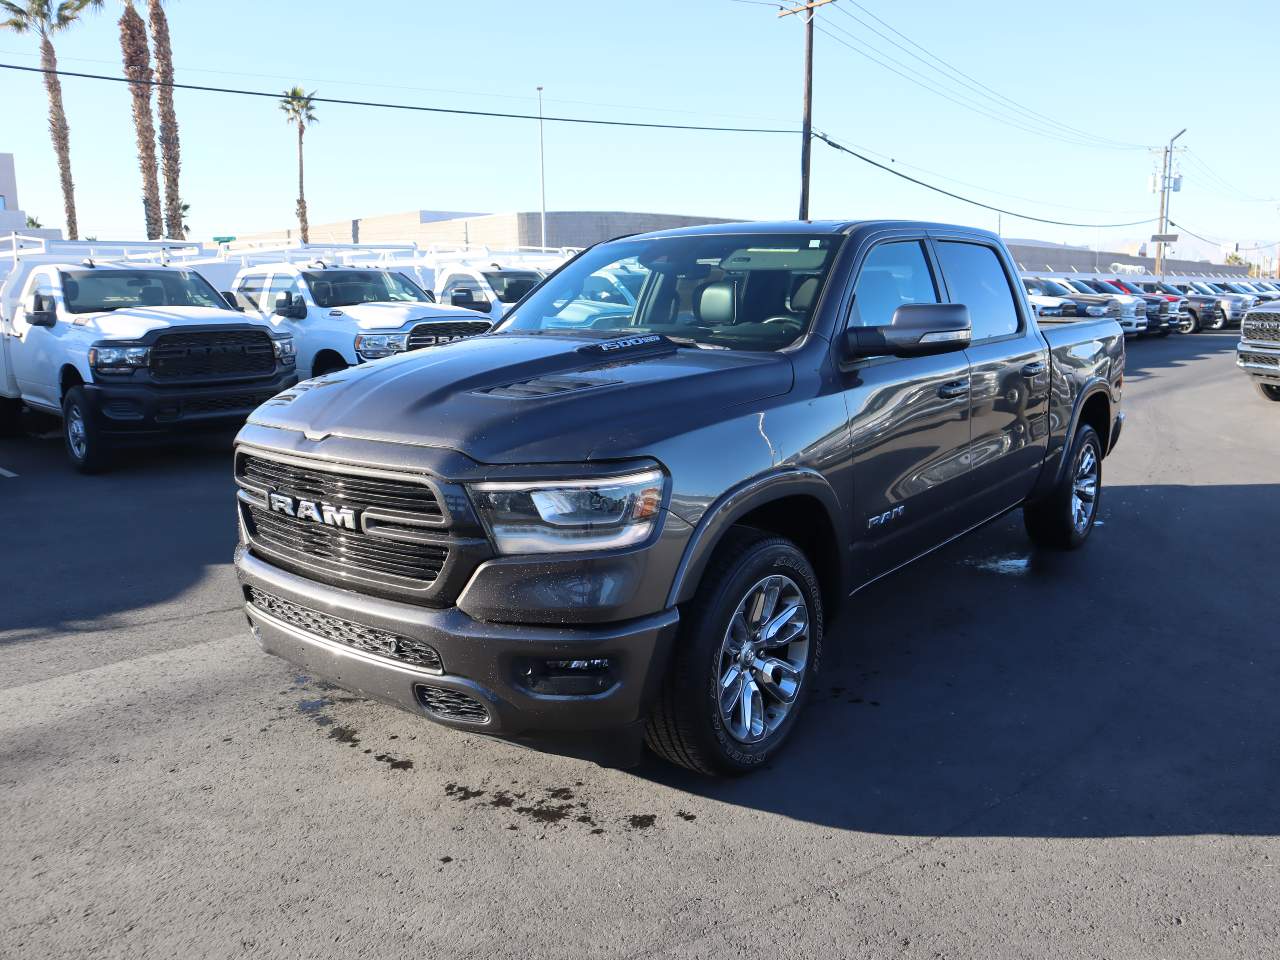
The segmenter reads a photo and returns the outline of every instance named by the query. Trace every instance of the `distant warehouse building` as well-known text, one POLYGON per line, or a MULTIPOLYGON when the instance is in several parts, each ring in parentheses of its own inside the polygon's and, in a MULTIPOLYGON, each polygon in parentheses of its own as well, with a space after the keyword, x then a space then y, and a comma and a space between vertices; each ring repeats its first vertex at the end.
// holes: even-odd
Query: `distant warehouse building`
MULTIPOLYGON (((541 216, 538 211, 488 214, 417 210, 309 226, 311 243, 346 243, 415 242, 421 245, 478 245, 504 249, 542 246, 541 216)), ((611 211, 548 211, 546 217, 546 246, 551 247, 582 247, 623 235, 702 224, 732 222, 727 219, 699 216, 611 211)), ((250 241, 296 239, 296 228, 277 232, 237 236, 237 240, 250 241)))

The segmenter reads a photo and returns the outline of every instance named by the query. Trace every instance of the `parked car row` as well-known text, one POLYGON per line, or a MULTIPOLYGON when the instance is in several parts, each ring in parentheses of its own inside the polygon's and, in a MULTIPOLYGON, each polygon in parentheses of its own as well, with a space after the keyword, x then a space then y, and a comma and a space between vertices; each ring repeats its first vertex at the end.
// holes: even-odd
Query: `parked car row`
POLYGON ((1051 274, 1023 274, 1023 281, 1029 297, 1040 317, 1113 316, 1129 336, 1144 335, 1166 336, 1173 331, 1188 333, 1238 326, 1251 308, 1258 304, 1280 300, 1280 282, 1250 278, 1214 278, 1096 275, 1051 274))
POLYGON ((14 236, 0 252, 0 432, 13 432, 24 406, 61 417, 68 457, 77 469, 89 473, 106 467, 114 447, 183 430, 241 423, 250 411, 294 383, 382 358, 483 333, 569 254, 514 255, 478 264, 456 254, 424 255, 412 250, 376 250, 376 262, 348 264, 339 261, 371 255, 368 248, 299 248, 254 250, 232 257, 207 255, 197 245, 183 250, 157 244, 44 241, 28 243, 14 236))

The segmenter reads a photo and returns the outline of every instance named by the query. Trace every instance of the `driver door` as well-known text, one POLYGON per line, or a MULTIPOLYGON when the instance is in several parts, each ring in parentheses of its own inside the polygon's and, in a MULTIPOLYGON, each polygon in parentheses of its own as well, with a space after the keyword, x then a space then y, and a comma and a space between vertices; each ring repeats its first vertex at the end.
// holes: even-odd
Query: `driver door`
MULTIPOLYGON (((853 521, 854 556, 862 583, 887 573, 963 531, 963 505, 970 489, 970 364, 964 352, 959 350, 931 356, 867 358, 848 365, 843 369, 853 472, 853 521)), ((847 325, 889 325, 898 306, 910 303, 940 303, 944 300, 940 273, 923 236, 900 235, 877 242, 866 254, 859 270, 847 325)))
POLYGON ((9 354, 15 379, 22 398, 29 403, 54 409, 60 408, 60 399, 57 383, 57 375, 61 365, 59 359, 64 351, 63 342, 71 332, 71 326, 65 319, 65 313, 59 309, 58 318, 53 327, 33 326, 27 320, 27 314, 37 293, 56 301, 54 286, 49 270, 33 272, 15 308, 9 333, 9 354))

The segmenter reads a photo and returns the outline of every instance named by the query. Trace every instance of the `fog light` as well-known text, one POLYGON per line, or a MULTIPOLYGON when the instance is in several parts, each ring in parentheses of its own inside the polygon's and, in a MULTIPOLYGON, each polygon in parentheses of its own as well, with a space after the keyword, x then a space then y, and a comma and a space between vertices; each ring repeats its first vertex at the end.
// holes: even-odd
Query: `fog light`
POLYGON ((536 694, 555 696, 589 696, 602 693, 614 686, 615 682, 609 658, 592 658, 588 659, 550 659, 530 662, 525 669, 521 678, 527 689, 536 694))

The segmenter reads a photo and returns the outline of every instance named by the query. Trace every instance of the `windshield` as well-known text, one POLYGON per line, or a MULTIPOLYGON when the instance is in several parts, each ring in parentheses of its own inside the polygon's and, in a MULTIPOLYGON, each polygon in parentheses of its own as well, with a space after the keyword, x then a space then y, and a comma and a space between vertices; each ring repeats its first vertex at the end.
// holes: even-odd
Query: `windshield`
POLYGON ((1184 295, 1184 291, 1180 290, 1171 284, 1161 282, 1154 284, 1155 288, 1161 292, 1179 297, 1184 295))
POLYGON ((484 277, 501 303, 515 303, 527 294, 544 277, 536 271, 503 270, 482 272, 484 277))
POLYGON ((1062 284, 1049 279, 1038 281, 1043 287, 1047 295, 1063 297, 1068 297, 1074 292, 1062 284))
POLYGON ((1078 292, 1091 294, 1097 292, 1082 281, 1071 279, 1064 279, 1062 282, 1078 292))
POLYGON ((1104 280, 1093 280, 1090 285, 1098 292, 1118 294, 1125 294, 1128 292, 1104 280))
POLYGON ((778 350, 796 341, 806 332, 842 236, 736 234, 732 235, 694 235, 615 241, 594 247, 544 283, 531 297, 509 314, 497 332, 588 335, 604 337, 656 332, 693 345, 715 349, 778 350), (615 277, 621 271, 642 277, 634 306, 618 299, 601 300, 592 293, 599 288, 599 279, 615 277))
POLYGON ((432 302, 423 291, 401 274, 383 270, 328 269, 319 271, 308 271, 301 274, 317 306, 329 308, 374 302, 410 302, 427 303, 432 302))
POLYGON ((226 304, 203 277, 193 271, 173 270, 93 269, 78 271, 65 271, 60 273, 65 308, 71 313, 100 312, 132 307, 165 306, 200 307, 227 309, 226 304))

